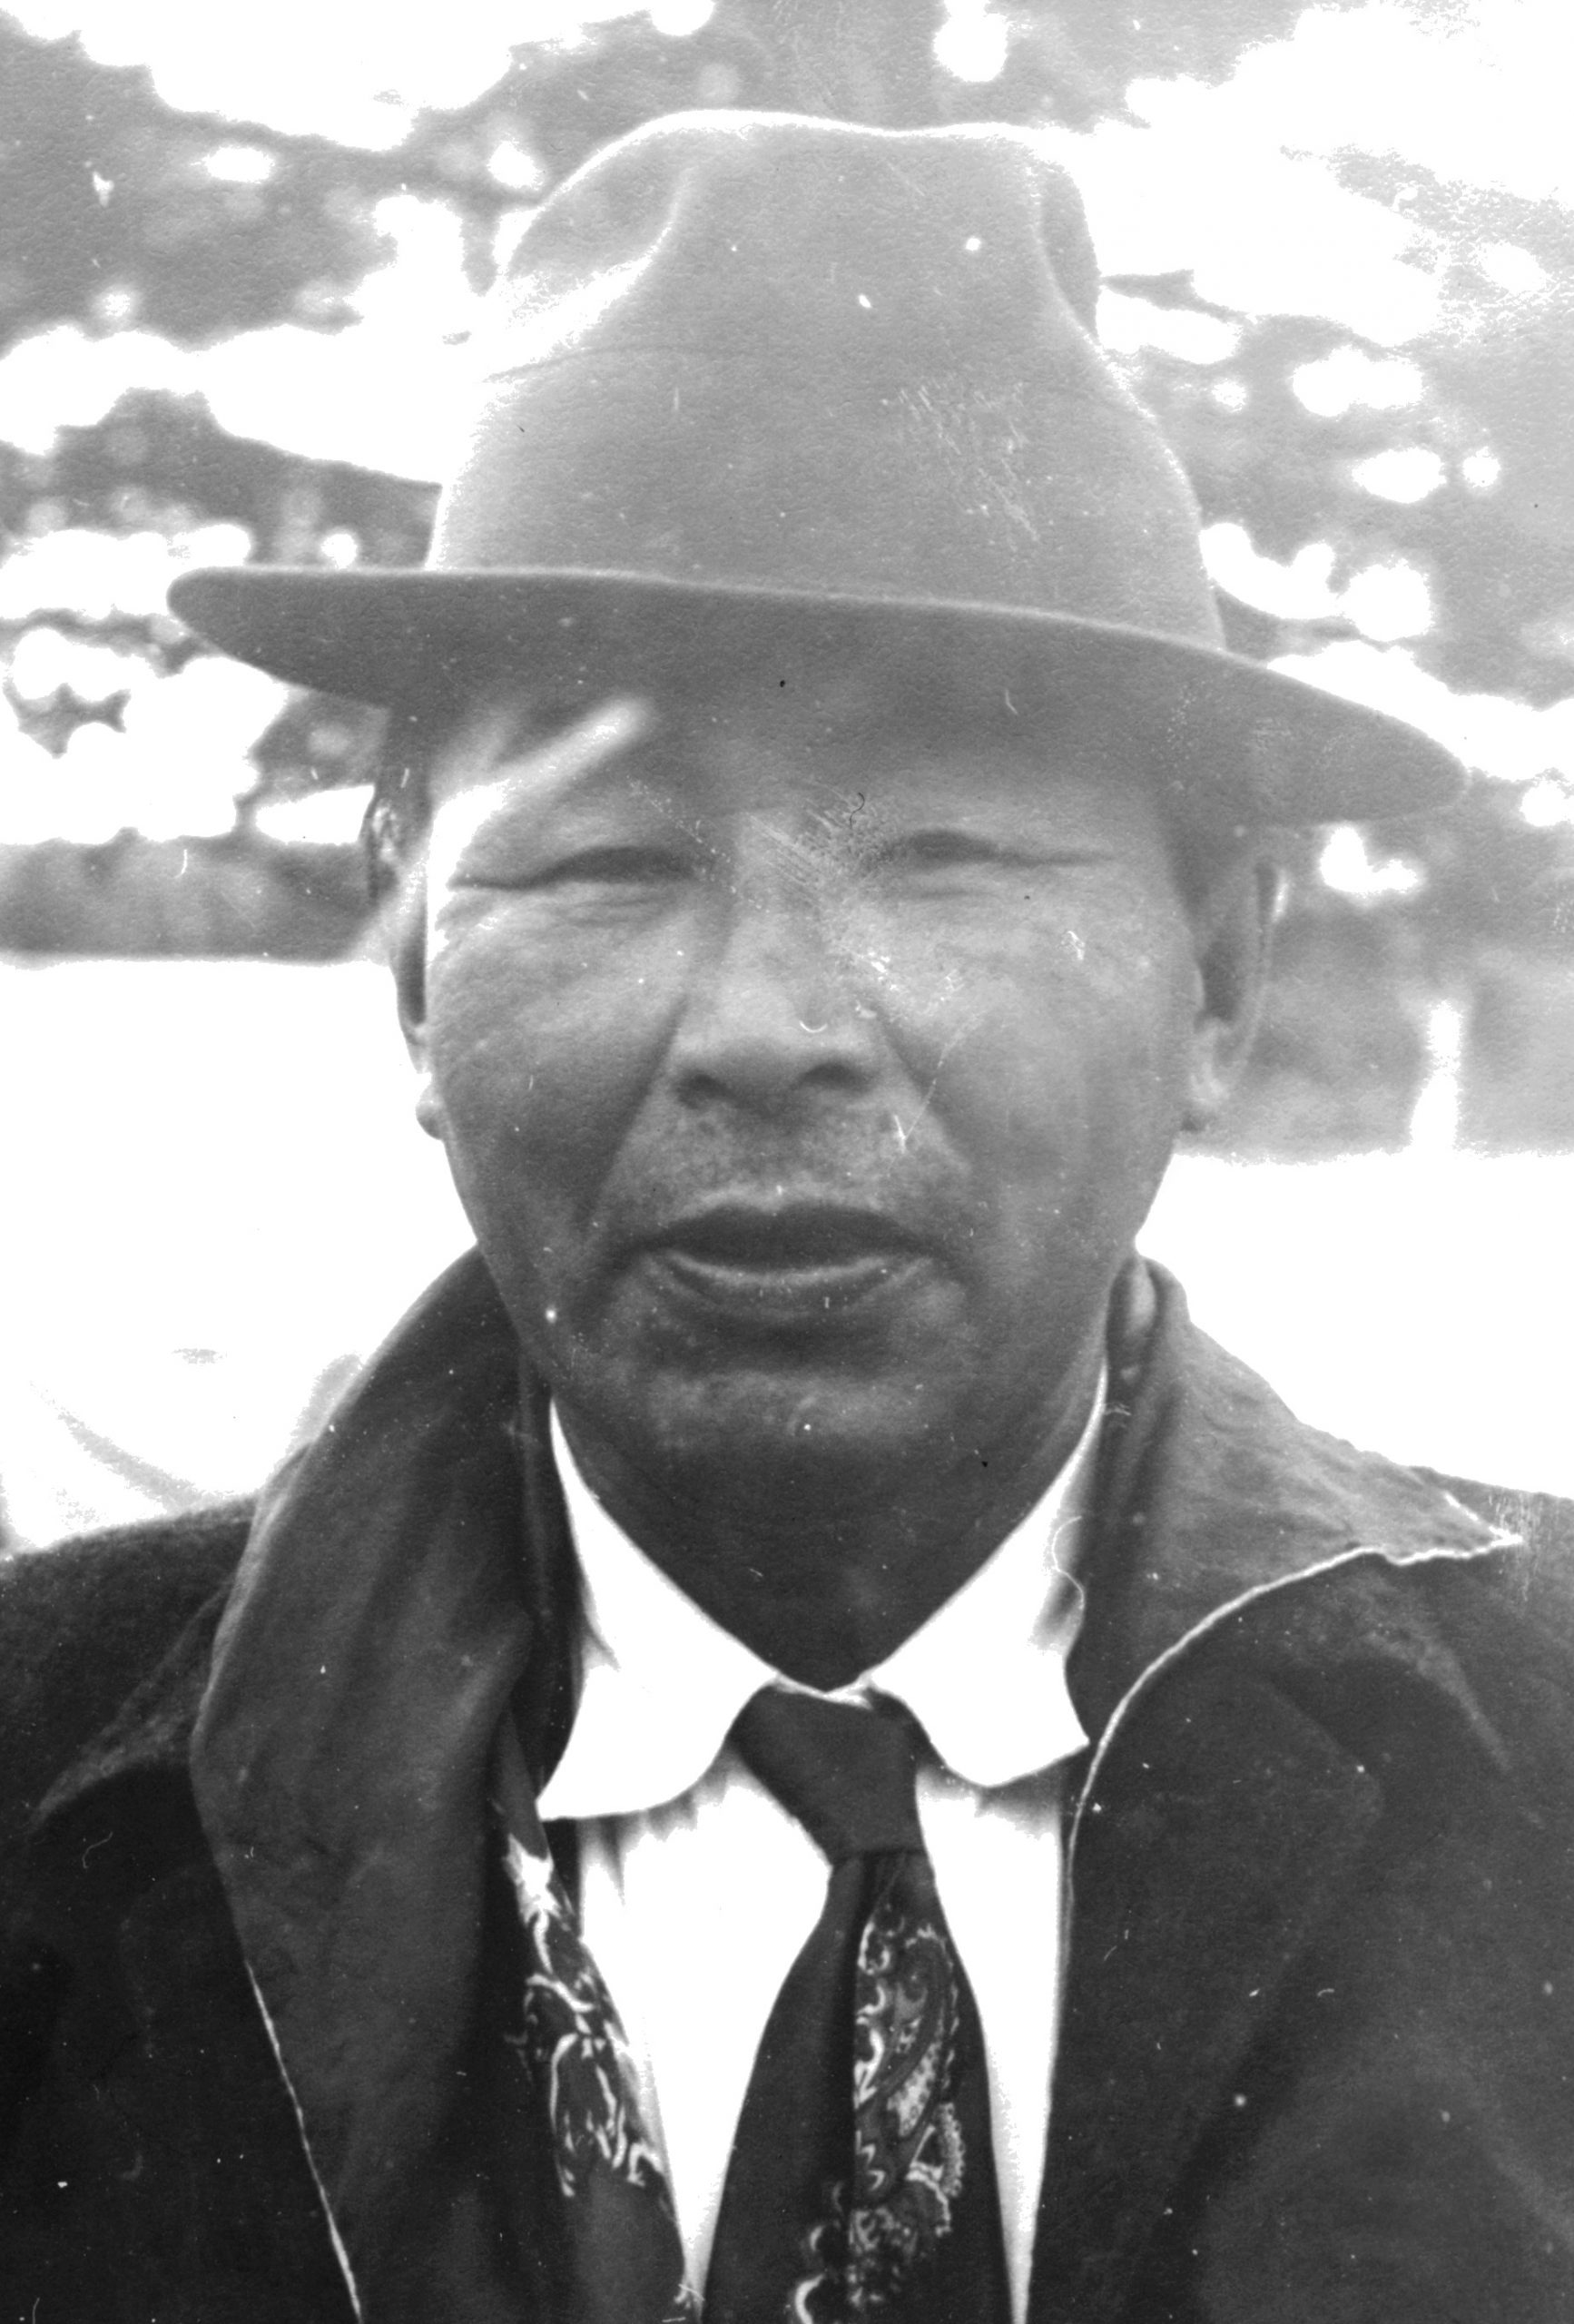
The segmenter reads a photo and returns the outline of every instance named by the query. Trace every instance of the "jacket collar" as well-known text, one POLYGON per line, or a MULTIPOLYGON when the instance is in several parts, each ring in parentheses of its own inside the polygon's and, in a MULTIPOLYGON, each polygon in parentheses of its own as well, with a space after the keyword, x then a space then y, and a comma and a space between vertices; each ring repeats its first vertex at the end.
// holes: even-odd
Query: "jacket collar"
POLYGON ((1324 1571, 1374 1559, 1390 1573, 1419 1560, 1474 1556, 1518 1542, 1411 1471, 1300 1423, 1265 1382, 1195 1326, 1179 1285, 1164 1269, 1135 1261, 1117 1282, 1109 1327, 1110 1402, 1096 1500, 1098 1520, 1085 1569, 1092 1581, 1087 1619, 1071 1669, 1072 1694, 1087 1732, 1100 1738, 1131 1691, 1235 1608, 1324 1571))

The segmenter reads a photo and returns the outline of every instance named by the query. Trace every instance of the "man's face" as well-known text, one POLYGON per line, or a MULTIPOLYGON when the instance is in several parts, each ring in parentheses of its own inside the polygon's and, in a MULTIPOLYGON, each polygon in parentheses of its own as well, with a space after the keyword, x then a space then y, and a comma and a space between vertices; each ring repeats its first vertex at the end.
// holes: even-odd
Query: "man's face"
POLYGON ((558 721, 523 690, 505 690, 452 732, 434 767, 423 996, 406 1014, 425 1079, 421 1118, 444 1140, 458 1189, 517 1331, 580 1438, 668 1488, 726 1474, 801 1494, 889 1494, 960 1462, 996 1462, 1004 1482, 1093 1387, 1109 1285, 1148 1206, 1187 1104, 1207 1017, 1196 938, 1152 792, 1085 734, 1022 732, 1008 714, 928 689, 921 710, 878 677, 812 686, 703 682, 558 721))

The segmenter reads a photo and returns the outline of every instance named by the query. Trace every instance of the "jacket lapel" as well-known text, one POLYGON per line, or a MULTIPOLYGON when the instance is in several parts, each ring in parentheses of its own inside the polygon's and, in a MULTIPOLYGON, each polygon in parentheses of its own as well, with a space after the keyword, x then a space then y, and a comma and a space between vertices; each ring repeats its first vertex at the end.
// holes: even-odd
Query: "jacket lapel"
MULTIPOLYGON (((576 1586, 540 1393, 521 1384, 513 1334, 473 1256, 437 1284, 369 1368, 314 1446, 283 1472, 263 1497, 236 1581, 203 1608, 167 1658, 59 1777, 36 1815, 33 1846, 71 1909, 115 1932, 164 1871, 212 1856, 292 2107, 351 2302, 388 2319, 442 2312, 470 2324, 564 2311, 542 2285, 541 2239, 519 2221, 553 2171, 534 2116, 522 2122, 503 2034, 519 2009, 518 1925, 487 1807, 496 1739, 510 1712, 536 1781, 559 1750, 572 1705, 576 1586), (138 1835, 134 1862, 104 1842, 123 1827, 138 1835), (89 1877, 103 1908, 90 1915, 78 1894, 89 1877)), ((101 2063, 159 2034, 106 2002, 88 2034, 101 2063)), ((243 1984, 243 2023, 261 2034, 243 1984)))
POLYGON ((1272 2009, 1277 1988, 1325 1915, 1334 1910, 1381 1805, 1377 1783, 1274 1687, 1202 1669, 1180 1675, 1148 1718, 1134 1722, 1085 1818, 1071 1880, 1071 1935, 1048 2154, 1036 2251, 1031 2317, 1094 2324, 1123 2315, 1126 2286, 1195 2140, 1223 2102, 1238 2060, 1272 2009))
POLYGON ((1198 2136, 1230 2106, 1232 2083, 1283 1983, 1346 1893, 1383 1801, 1359 1748, 1360 1701, 1417 1695, 1492 1751, 1464 1679, 1394 1571, 1419 1559, 1478 1557, 1510 1541, 1397 1467, 1301 1427, 1264 1384, 1190 1326, 1178 1288, 1157 1272, 1122 1286, 1111 1353, 1112 1412, 1085 1631, 1071 1669, 1074 1700, 1096 1744, 1071 1819, 1067 1881, 1069 1936, 1049 2144, 1035 2251, 1029 2324, 1107 2324, 1122 2316, 1132 2277, 1198 2136))
POLYGON ((541 1718, 559 1694, 564 1589, 544 1568, 568 1552, 560 1515, 528 1504, 549 1468, 523 1441, 516 1348, 500 1305, 473 1254, 436 1285, 373 1363, 309 1452, 265 1496, 218 1639, 191 1759, 198 1807, 352 2283, 379 2314, 421 2312, 412 2253, 450 2260, 449 2280, 487 2283, 453 2314, 506 2313, 516 2190, 501 2186, 481 2122, 492 2044, 475 2048, 494 1978, 498 1847, 487 1800, 494 1745, 517 1685, 527 1674, 541 1718))

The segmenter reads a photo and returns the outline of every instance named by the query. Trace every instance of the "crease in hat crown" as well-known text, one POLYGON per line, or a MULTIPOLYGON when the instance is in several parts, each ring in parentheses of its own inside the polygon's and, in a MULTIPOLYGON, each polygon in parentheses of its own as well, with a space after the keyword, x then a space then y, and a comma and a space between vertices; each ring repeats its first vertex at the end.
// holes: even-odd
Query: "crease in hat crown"
POLYGON ((949 626, 963 645, 1028 651, 1058 681, 1162 720, 1194 777, 1212 750, 1255 811, 1290 820, 1407 811, 1456 786, 1448 754, 1408 728, 1227 654, 1203 561, 1197 508, 1179 464, 1096 342, 1097 260, 1076 186, 1033 132, 989 123, 902 132, 743 111, 666 116, 602 150, 556 187, 527 222, 477 340, 477 389, 424 567, 403 571, 244 567, 184 576, 171 602, 213 641, 285 676, 377 701, 408 702, 458 686, 477 662, 507 657, 524 673, 568 657, 582 675, 663 638, 756 621, 949 626))

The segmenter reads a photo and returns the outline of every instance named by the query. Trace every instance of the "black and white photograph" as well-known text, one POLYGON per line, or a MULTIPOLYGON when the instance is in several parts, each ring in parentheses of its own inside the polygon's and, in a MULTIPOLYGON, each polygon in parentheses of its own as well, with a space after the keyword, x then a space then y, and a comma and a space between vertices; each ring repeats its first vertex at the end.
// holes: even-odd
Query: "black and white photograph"
POLYGON ((1574 16, 1553 0, 0 0, 0 2324, 1571 2324, 1574 2267, 1574 16))

